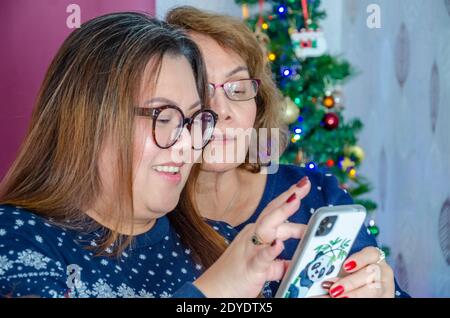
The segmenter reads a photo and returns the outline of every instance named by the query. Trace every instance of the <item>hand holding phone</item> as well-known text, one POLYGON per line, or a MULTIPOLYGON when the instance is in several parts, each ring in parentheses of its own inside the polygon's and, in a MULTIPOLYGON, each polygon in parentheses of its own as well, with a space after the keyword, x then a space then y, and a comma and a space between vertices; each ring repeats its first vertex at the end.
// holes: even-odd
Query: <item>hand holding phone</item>
POLYGON ((360 205, 341 205, 343 206, 326 207, 322 207, 315 212, 310 221, 305 235, 299 244, 286 274, 276 294, 276 298, 299 298, 319 296, 327 294, 326 290, 322 288, 321 283, 328 278, 337 277, 346 258, 364 222, 366 215, 366 211, 364 207, 360 205))

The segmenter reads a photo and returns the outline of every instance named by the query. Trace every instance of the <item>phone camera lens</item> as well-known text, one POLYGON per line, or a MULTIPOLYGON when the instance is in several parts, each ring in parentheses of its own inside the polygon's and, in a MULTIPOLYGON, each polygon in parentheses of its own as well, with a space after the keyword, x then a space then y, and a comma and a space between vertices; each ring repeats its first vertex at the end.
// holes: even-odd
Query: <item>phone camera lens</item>
POLYGON ((335 222, 337 218, 337 216, 328 216, 330 217, 326 217, 320 221, 319 225, 317 229, 316 234, 318 236, 324 236, 331 232, 335 222))

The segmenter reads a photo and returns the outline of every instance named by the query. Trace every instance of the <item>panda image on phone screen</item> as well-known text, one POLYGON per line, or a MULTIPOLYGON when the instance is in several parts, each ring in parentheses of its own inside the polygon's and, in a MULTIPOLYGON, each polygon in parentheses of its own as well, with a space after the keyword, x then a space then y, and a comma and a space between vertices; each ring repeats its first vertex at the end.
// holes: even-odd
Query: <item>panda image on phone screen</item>
POLYGON ((332 273, 335 267, 330 262, 331 257, 326 255, 322 252, 319 252, 315 257, 300 273, 300 274, 289 287, 288 293, 286 293, 286 298, 295 298, 304 297, 315 282, 321 281, 323 277, 332 273))

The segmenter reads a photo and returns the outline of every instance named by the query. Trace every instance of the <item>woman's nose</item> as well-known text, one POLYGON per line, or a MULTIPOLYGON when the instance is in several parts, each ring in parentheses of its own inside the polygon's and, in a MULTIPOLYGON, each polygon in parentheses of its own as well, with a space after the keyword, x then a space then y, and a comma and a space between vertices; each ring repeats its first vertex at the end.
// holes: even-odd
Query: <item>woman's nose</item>
POLYGON ((210 100, 210 104, 212 109, 217 113, 219 117, 219 121, 227 121, 232 119, 231 102, 227 97, 224 90, 221 88, 217 88, 214 95, 210 100))
POLYGON ((179 145, 179 146, 183 151, 190 150, 192 146, 192 140, 191 133, 188 129, 186 125, 183 128, 183 129, 178 141, 179 145))

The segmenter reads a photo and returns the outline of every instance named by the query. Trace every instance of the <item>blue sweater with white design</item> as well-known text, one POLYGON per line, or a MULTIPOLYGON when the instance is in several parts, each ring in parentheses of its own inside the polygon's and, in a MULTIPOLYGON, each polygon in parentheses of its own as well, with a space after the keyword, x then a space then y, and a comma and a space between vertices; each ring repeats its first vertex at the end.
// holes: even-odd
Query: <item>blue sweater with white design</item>
MULTIPOLYGON (((120 256, 100 257, 95 255, 96 251, 92 249, 96 244, 100 232, 85 234, 52 224, 44 218, 24 209, 8 205, 0 205, 0 297, 18 297, 27 296, 50 297, 95 297, 100 298, 125 297, 205 297, 192 283, 203 271, 202 266, 194 262, 191 256, 191 251, 182 245, 180 238, 171 225, 167 216, 159 218, 149 231, 136 237, 132 244, 120 256)), ((234 237, 235 231, 224 223, 208 221, 210 225, 224 237, 230 239, 234 237)), ((108 248, 106 253, 113 253, 108 248)))

